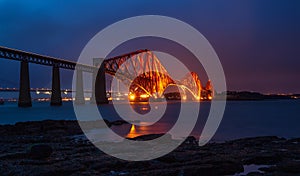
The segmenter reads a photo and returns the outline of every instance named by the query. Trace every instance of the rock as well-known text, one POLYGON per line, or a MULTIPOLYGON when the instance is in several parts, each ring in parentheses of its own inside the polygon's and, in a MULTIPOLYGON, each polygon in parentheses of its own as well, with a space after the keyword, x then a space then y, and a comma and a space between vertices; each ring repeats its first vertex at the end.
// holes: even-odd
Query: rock
POLYGON ((188 136, 180 145, 177 149, 178 151, 181 150, 185 151, 192 150, 199 150, 199 147, 198 142, 194 136, 188 136))
POLYGON ((281 160, 282 162, 282 157, 279 155, 275 153, 276 154, 272 153, 258 153, 257 155, 250 158, 244 161, 246 165, 247 164, 251 164, 262 165, 268 164, 266 165, 271 165, 279 163, 281 160))
POLYGON ((274 172, 278 170, 276 166, 271 166, 269 167, 262 167, 258 169, 259 171, 271 173, 272 172, 274 172))
POLYGON ((214 169, 213 165, 209 164, 201 164, 203 165, 191 166, 186 166, 183 168, 182 175, 216 175, 216 173, 214 169))
POLYGON ((173 163, 177 162, 177 160, 175 156, 173 155, 169 155, 171 154, 167 155, 166 155, 159 158, 157 160, 161 162, 168 163, 173 163))
POLYGON ((130 174, 127 172, 122 172, 110 171, 110 175, 113 176, 126 175, 130 174))
POLYGON ((298 173, 299 175, 300 171, 300 161, 289 161, 287 162, 282 162, 279 166, 278 164, 278 168, 281 172, 292 173, 298 173))
POLYGON ((169 134, 149 134, 147 135, 143 135, 132 138, 127 138, 127 139, 139 141, 144 141, 153 140, 162 136, 165 135, 164 138, 170 140, 172 139, 172 136, 169 134))
MULTIPOLYGON (((273 136, 240 139, 236 140, 218 143, 209 143, 203 146, 199 147, 197 141, 194 137, 189 137, 176 149, 170 153, 162 157, 152 160, 140 162, 133 162, 121 160, 108 155, 98 149, 85 137, 80 128, 77 121, 52 121, 24 122, 13 125, 0 125, 0 131, 2 135, 0 139, 0 175, 66 175, 130 175, 234 175, 243 171, 243 164, 251 164, 266 165, 259 168, 259 172, 254 172, 247 174, 250 175, 300 175, 300 139, 286 139, 273 136), (28 152, 24 152, 24 148, 29 148, 28 152)), ((155 139, 165 134, 150 134, 131 139, 132 144, 139 143, 135 141, 145 141, 155 139)), ((106 127, 111 125, 109 121, 105 120, 100 122, 85 122, 85 125, 93 129, 106 127)), ((134 152, 133 155, 144 154, 144 150, 133 150, 133 145, 126 145, 121 142, 118 144, 123 147, 121 152, 134 152)), ((168 142, 170 139, 171 144, 179 142, 179 140, 172 140, 172 135, 166 135, 163 141, 168 142)), ((157 142, 154 145, 149 147, 153 153, 158 152, 157 142)), ((115 121, 113 125, 119 125, 124 124, 124 121, 115 121)), ((103 142, 103 144, 109 147, 111 142, 103 142)))
POLYGON ((5 160, 10 159, 11 160, 15 160, 22 159, 27 157, 27 153, 8 153, 10 154, 5 154, 0 156, 0 159, 3 160, 4 159, 5 160))
POLYGON ((225 162, 218 164, 220 165, 212 164, 203 164, 192 166, 185 166, 183 172, 184 175, 233 175, 237 173, 243 172, 243 165, 236 163, 229 162, 223 161, 225 162))
POLYGON ((51 155, 53 151, 52 147, 50 145, 42 144, 39 144, 32 146, 29 153, 29 157, 32 159, 36 159, 40 160, 45 159, 51 156, 51 155))
POLYGON ((193 136, 189 136, 185 139, 184 144, 193 145, 198 145, 198 143, 195 137, 193 136))
POLYGON ((45 120, 43 121, 37 121, 23 122, 19 122, 14 125, 4 125, 0 126, 0 129, 2 136, 5 135, 9 136, 14 135, 42 135, 49 134, 54 135, 63 133, 66 135, 70 135, 81 134, 82 132, 79 126, 77 121, 73 120, 45 120))
POLYGON ((222 161, 220 161, 213 164, 214 168, 214 169, 217 173, 217 175, 232 175, 236 173, 240 173, 244 171, 244 168, 241 162, 232 160, 227 160, 229 161, 224 160, 222 161))
POLYGON ((248 176, 263 176, 265 174, 258 172, 251 172, 246 175, 248 176))
POLYGON ((116 126, 126 124, 128 124, 128 122, 124 120, 118 120, 110 122, 111 125, 115 125, 116 126))
POLYGON ((104 119, 104 121, 108 127, 111 127, 113 125, 106 119, 104 119))

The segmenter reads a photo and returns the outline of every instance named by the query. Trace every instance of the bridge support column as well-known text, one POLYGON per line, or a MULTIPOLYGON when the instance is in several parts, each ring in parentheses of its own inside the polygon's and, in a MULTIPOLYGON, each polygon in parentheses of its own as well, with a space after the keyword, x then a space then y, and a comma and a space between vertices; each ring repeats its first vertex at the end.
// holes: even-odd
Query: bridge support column
POLYGON ((30 107, 32 106, 30 90, 30 84, 29 73, 29 69, 28 62, 26 61, 21 61, 20 79, 19 97, 18 106, 21 107, 30 107))
POLYGON ((84 96, 83 85, 83 75, 82 70, 76 70, 76 88, 75 103, 78 104, 85 104, 84 96))
POLYGON ((106 84, 105 73, 104 64, 101 64, 101 65, 97 73, 95 83, 93 86, 94 89, 93 94, 95 94, 95 99, 97 104, 108 104, 108 100, 106 96, 106 84))
POLYGON ((52 87, 51 102, 51 106, 61 106, 62 104, 61 90, 60 83, 60 78, 59 67, 55 65, 53 66, 52 75, 52 87))
POLYGON ((96 103, 95 88, 96 79, 98 71, 99 70, 95 70, 92 74, 92 95, 90 101, 91 103, 95 104, 96 103))

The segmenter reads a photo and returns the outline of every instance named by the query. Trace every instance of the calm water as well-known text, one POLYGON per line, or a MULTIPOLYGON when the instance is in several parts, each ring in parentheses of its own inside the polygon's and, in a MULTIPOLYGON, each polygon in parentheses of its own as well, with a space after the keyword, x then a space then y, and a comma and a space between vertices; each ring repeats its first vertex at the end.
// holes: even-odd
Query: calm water
MULTIPOLYGON (((273 135, 290 138, 295 137, 300 137, 300 130, 299 126, 300 122, 300 100, 280 100, 276 101, 229 101, 227 104, 224 117, 218 130, 213 139, 217 141, 247 137, 273 135)), ((34 102, 32 108, 18 108, 16 102, 6 102, 5 105, 0 105, 0 124, 12 124, 23 121, 33 121, 49 119, 58 120, 76 120, 75 114, 71 102, 64 102, 64 105, 60 107, 50 107, 48 102, 34 102)), ((144 134, 159 133, 167 132, 174 124, 180 108, 180 103, 176 103, 168 103, 167 109, 162 119, 153 125, 149 126, 134 126, 130 125, 114 126, 113 130, 117 133, 123 136, 132 137, 144 134)), ((207 117, 210 107, 210 103, 208 102, 201 103, 200 115, 192 135, 199 136, 207 117)), ((98 107, 104 118, 111 120, 115 120, 119 119, 114 110, 113 105, 109 104, 98 107)), ((147 111, 147 105, 143 104, 136 104, 132 107, 139 111, 147 111)), ((133 116, 134 114, 128 111, 128 116, 133 116)), ((88 109, 90 105, 83 105, 83 107, 88 109)), ((124 102, 124 106, 128 106, 124 102)))

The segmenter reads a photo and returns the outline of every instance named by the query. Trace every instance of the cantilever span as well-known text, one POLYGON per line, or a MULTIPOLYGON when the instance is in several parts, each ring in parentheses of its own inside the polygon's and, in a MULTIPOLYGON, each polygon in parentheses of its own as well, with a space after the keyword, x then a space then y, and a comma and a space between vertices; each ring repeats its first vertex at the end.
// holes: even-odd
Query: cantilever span
POLYGON ((105 69, 109 71, 108 73, 114 76, 121 81, 128 87, 131 94, 147 94, 151 96, 155 94, 159 97, 161 97, 163 92, 167 85, 174 82, 169 75, 167 71, 164 66, 160 63, 159 59, 156 57, 154 53, 148 50, 140 50, 130 55, 125 55, 127 56, 112 59, 108 60, 110 62, 105 62, 105 69))
POLYGON ((138 50, 138 51, 131 53, 112 58, 104 61, 103 65, 105 72, 115 77, 128 87, 129 97, 132 101, 150 98, 150 97, 157 98, 162 98, 166 89, 171 85, 176 85, 180 90, 181 94, 183 94, 183 99, 189 99, 200 100, 203 93, 202 99, 208 99, 206 95, 212 96, 212 89, 212 85, 208 91, 206 87, 202 87, 199 77, 195 72, 191 72, 186 75, 180 80, 176 80, 171 77, 166 69, 154 53, 149 50, 138 50), (186 96, 189 95, 190 97, 186 96))

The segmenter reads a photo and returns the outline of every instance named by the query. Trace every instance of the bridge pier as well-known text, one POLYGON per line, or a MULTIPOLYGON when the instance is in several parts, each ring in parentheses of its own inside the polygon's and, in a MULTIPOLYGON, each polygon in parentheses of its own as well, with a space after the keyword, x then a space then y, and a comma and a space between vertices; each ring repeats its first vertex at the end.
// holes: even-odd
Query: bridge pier
POLYGON ((90 102, 94 104, 96 103, 95 92, 95 85, 96 81, 95 81, 97 76, 98 70, 95 70, 92 74, 92 95, 90 99, 90 102))
POLYGON ((105 70, 103 62, 97 72, 95 82, 93 85, 94 91, 93 89, 93 94, 95 94, 95 99, 97 104, 108 104, 109 101, 108 100, 106 96, 106 87, 105 70))
POLYGON ((82 70, 76 70, 76 88, 75 103, 78 104, 85 104, 84 96, 83 85, 83 74, 82 70))
POLYGON ((61 90, 60 83, 60 76, 59 67, 56 65, 53 66, 52 75, 52 88, 51 101, 50 105, 53 106, 61 106, 62 104, 61 90))
POLYGON ((26 61, 21 61, 20 79, 19 97, 18 104, 19 107, 31 107, 32 105, 30 90, 30 84, 29 73, 29 69, 28 62, 26 61))

